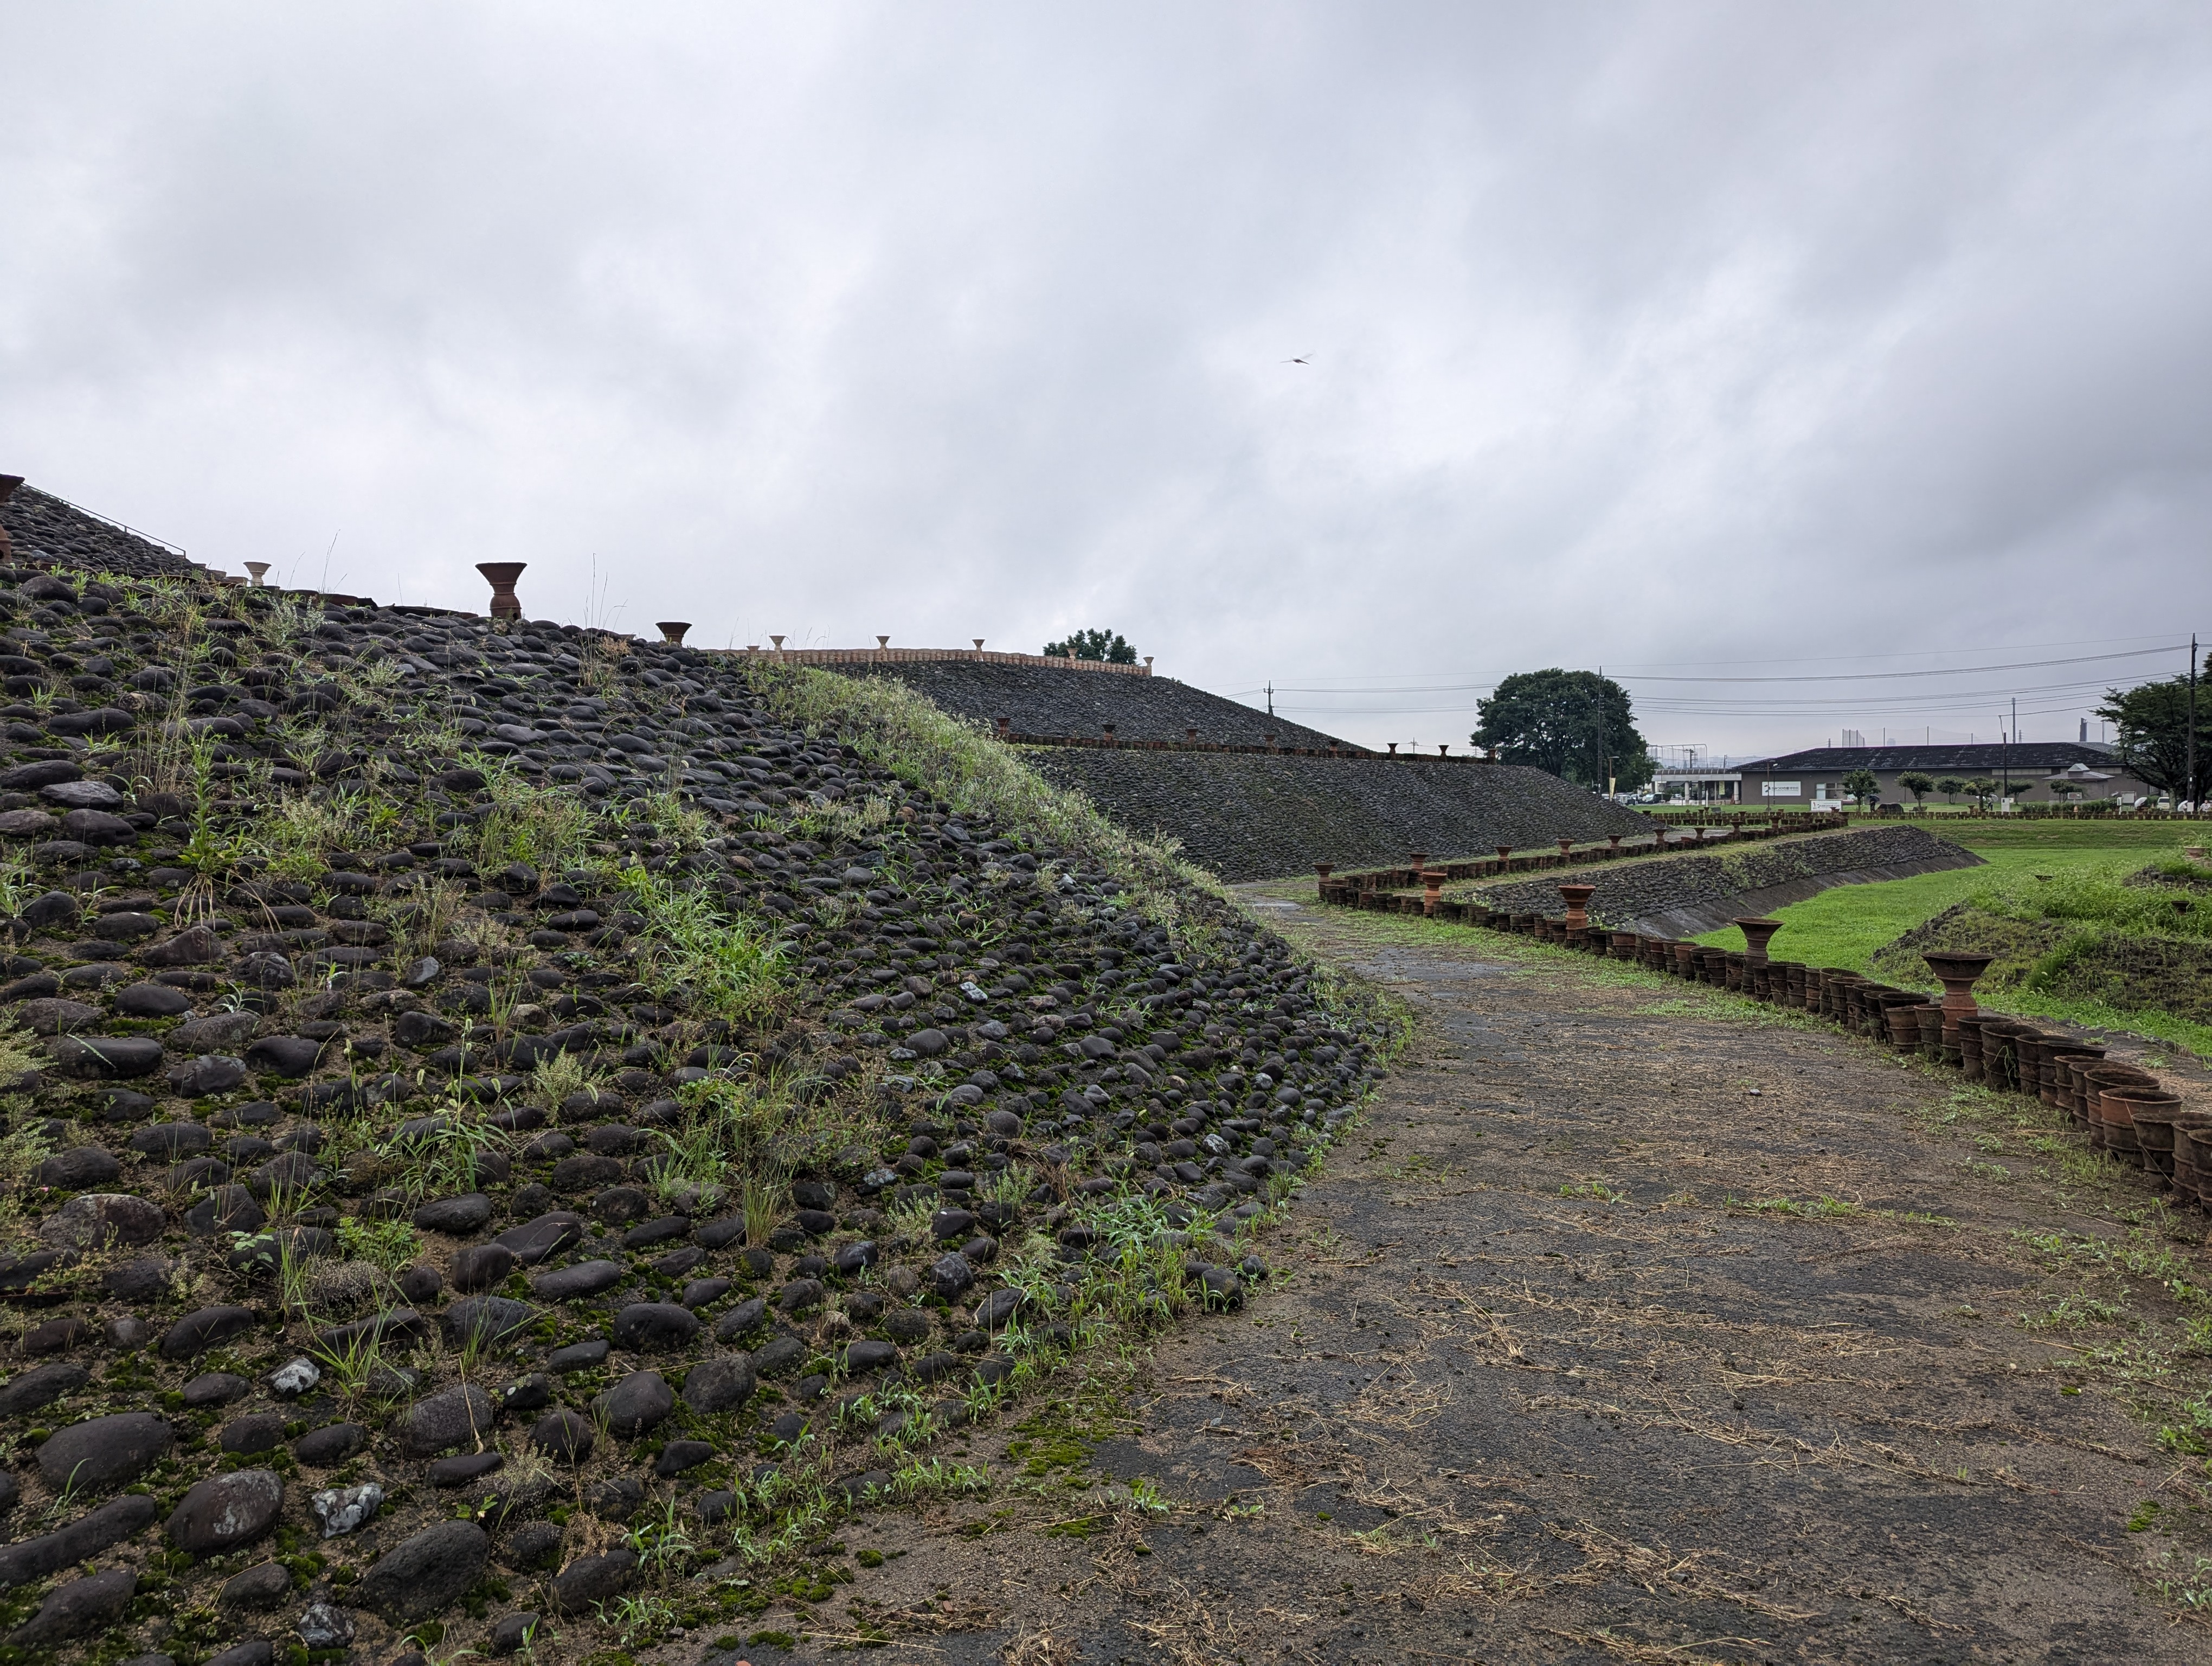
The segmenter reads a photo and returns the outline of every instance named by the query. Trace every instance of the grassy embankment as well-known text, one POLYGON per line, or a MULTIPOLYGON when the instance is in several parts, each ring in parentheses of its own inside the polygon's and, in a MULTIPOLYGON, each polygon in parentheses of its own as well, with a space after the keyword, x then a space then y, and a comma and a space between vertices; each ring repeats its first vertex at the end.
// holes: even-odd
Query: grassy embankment
MULTIPOLYGON (((1875 959, 1887 945, 1962 903, 1990 927, 2017 939, 2018 953, 2002 959, 1977 997, 1996 1010, 2141 1033, 2212 1058, 2212 1025, 2154 1006, 2123 1006, 2068 994, 2059 986, 2065 964, 2087 939, 2105 934, 2198 942, 2212 939, 2212 909, 2175 911, 2165 892, 2120 882, 2155 862, 2180 863, 2182 845, 2199 842, 2209 830, 2184 822, 2123 823, 2087 820, 1976 821, 1944 827, 1943 833, 1983 857, 1985 866, 1875 884, 1840 887, 1776 911, 1786 925, 1771 946, 1778 958, 1868 972, 1901 985, 1938 987, 1910 955, 1875 959)), ((1700 943, 1740 948, 1741 934, 1732 926, 1698 937, 1700 943)))

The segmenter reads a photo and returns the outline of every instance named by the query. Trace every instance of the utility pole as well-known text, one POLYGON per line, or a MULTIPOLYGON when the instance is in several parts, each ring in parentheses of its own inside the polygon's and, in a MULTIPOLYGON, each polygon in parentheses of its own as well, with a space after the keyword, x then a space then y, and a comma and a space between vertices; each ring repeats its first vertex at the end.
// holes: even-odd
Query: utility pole
POLYGON ((1267 698, 1267 714, 1272 718, 1274 714, 1273 710, 1272 699, 1273 690, 1271 678, 1265 687, 1265 691, 1267 698))
POLYGON ((2009 762, 2009 747, 2012 738, 2003 714, 2000 714, 2001 740, 2001 764, 2000 803, 2010 797, 2008 769, 2009 762))
POLYGON ((2006 788, 2005 795, 2008 799, 2012 796, 2009 787, 2008 769, 2009 745, 2019 743, 2017 709, 2017 699, 2014 696, 2010 702, 2011 726, 2007 745, 2006 788))
POLYGON ((1604 678, 1601 665, 1598 669, 1598 686, 1596 691, 1598 711, 1598 731, 1600 757, 1599 778, 1607 796, 1611 795, 1612 785, 1608 759, 1604 678))
POLYGON ((2201 797, 2197 790, 2197 691, 2198 672, 2198 653, 2197 635, 2192 633, 2190 651, 2185 785, 2191 805, 2201 805, 2201 797))

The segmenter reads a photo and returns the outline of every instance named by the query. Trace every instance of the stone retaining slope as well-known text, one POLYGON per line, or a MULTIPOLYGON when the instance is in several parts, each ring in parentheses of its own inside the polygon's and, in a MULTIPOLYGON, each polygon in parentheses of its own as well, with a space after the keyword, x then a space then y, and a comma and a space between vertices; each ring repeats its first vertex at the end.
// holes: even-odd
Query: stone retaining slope
POLYGON ((50 561, 64 567, 141 577, 188 576, 198 569, 185 555, 76 508, 33 487, 23 483, 0 507, 0 525, 12 542, 14 559, 27 563, 50 561))
POLYGON ((1536 769, 1454 760, 1282 757, 1255 755, 1037 748, 1025 752, 1025 760, 1050 780, 1083 792, 1109 814, 1134 831, 1178 839, 1186 856, 1233 882, 1290 876, 1322 861, 1344 866, 1401 861, 1415 848, 1444 857, 1486 853, 1500 842, 1523 848, 1547 845, 1561 836, 1584 842, 1613 835, 1649 836, 1648 820, 1536 769))
POLYGON ((950 1468, 945 1438, 1095 1346, 1128 1347, 1176 1311, 1258 1300, 1267 1268, 1249 1234, 1381 1077, 1388 1032, 1249 915, 1077 815, 1043 828, 932 795, 969 788, 933 752, 814 709, 804 726, 727 658, 552 624, 309 602, 270 589, 68 577, 0 563, 0 846, 15 882, 0 910, 0 1290, 10 1317, 0 1400, 0 1580, 14 1660, 96 1630, 104 1658, 171 1649, 236 1665, 319 1652, 396 1659, 406 1629, 439 1615, 446 1650, 498 1654, 532 1614, 561 1614, 563 1661, 750 1629, 799 1576, 796 1549, 732 1582, 712 1561, 732 1540, 811 1548, 835 1517, 950 1468), (691 1524, 648 1563, 615 1547, 655 1522, 691 1524), (298 1532, 330 1579, 312 1590, 275 1561, 298 1532), (635 1589, 640 1623, 601 1627, 635 1589))
POLYGON ((996 664, 983 660, 940 660, 839 666, 844 674, 885 676, 902 681, 949 712, 993 725, 1004 717, 1018 734, 1097 736, 1112 724, 1120 739, 1185 742, 1194 727, 1199 742, 1267 745, 1272 738, 1283 748, 1346 746, 1347 742, 1163 676, 1097 675, 1080 670, 996 664))
POLYGON ((1496 909, 1559 916, 1565 911, 1557 887, 1562 881, 1584 881, 1597 886, 1588 905, 1592 920, 1613 928, 1684 938, 1717 929, 1735 918, 1755 916, 1839 885, 1875 882, 1982 864, 1974 854, 1917 827, 1899 825, 1861 828, 1787 838, 1769 842, 1547 874, 1540 879, 1492 885, 1474 894, 1496 909))

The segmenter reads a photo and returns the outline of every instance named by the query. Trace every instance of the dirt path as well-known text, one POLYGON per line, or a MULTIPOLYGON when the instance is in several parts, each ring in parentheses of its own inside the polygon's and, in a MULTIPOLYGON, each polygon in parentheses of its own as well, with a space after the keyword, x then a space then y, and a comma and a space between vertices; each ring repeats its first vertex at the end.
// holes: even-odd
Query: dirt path
MULTIPOLYGON (((2170 1217, 2140 1179, 2087 1158, 2039 1105, 1986 1095, 1824 1027, 1790 1025, 1739 1001, 1523 944, 1409 920, 1273 907, 1291 935, 1393 986, 1418 1013, 1416 1040, 1364 1125, 1265 1243, 1280 1281, 1247 1313, 1196 1320, 1119 1377, 1096 1374, 1019 1430, 975 1438, 1001 1481, 990 1495, 854 1529, 845 1548, 891 1558, 847 1591, 902 1634, 878 1658, 953 1662, 1756 1661, 2203 1661, 2212 1627, 2169 1593, 2212 1584, 2202 1432, 2212 1306, 2168 1282, 2207 1283, 2201 1219, 2170 1217)), ((709 1658, 828 1658, 813 1643, 709 1658)))

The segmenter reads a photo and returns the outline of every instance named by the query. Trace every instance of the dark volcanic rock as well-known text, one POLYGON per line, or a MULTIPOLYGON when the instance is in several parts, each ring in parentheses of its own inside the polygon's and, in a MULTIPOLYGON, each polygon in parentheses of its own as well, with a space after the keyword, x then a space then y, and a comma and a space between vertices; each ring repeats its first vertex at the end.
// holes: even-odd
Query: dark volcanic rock
POLYGON ((516 1653, 530 1638, 540 1620, 538 1613, 525 1610, 503 1615, 493 1624, 487 1645, 488 1652, 495 1657, 516 1653))
POLYGON ((489 1437, 497 1420, 497 1408, 489 1395, 471 1383, 444 1389, 417 1402, 406 1416, 401 1434, 401 1449, 410 1456, 429 1457, 466 1442, 473 1443, 489 1437))
POLYGON ((714 1340, 724 1342, 731 1341, 761 1328, 766 1322, 766 1303, 763 1298, 755 1297, 738 1304, 722 1316, 714 1328, 714 1340))
POLYGON ((562 1613, 574 1614, 590 1612, 594 1604, 608 1602, 626 1589, 634 1575, 638 1560, 635 1554, 622 1547, 601 1554, 580 1558, 565 1566, 552 1583, 556 1605, 562 1613))
POLYGON ((7 1642, 15 1648, 35 1648, 62 1642, 106 1627, 119 1620, 136 1590, 137 1576, 131 1569, 115 1569, 64 1584, 51 1593, 33 1617, 8 1635, 7 1642))
POLYGON ((358 1603, 394 1622, 404 1624, 434 1615, 464 1595, 479 1577, 489 1557, 489 1541, 482 1529, 469 1522, 444 1520, 412 1536, 379 1559, 356 1587, 358 1603))
POLYGON ((974 1268, 962 1253, 952 1252, 939 1257, 931 1267, 932 1283, 936 1294, 948 1301, 957 1300, 974 1282, 974 1268))
POLYGON ((287 1420, 283 1414, 259 1414, 235 1418, 221 1430, 218 1443, 222 1450, 228 1453, 251 1455, 271 1450, 280 1443, 287 1420))
POLYGON ((690 1439, 677 1439, 666 1444, 654 1462, 653 1474, 659 1479, 672 1479, 711 1460, 715 1456, 714 1445, 707 1442, 690 1439))
POLYGON ((42 1161, 34 1173, 34 1184, 65 1191, 82 1191, 92 1189, 118 1178, 121 1167, 113 1156, 103 1147, 88 1146, 61 1152, 42 1161))
POLYGON ((433 1201, 420 1206, 413 1213, 412 1223, 417 1229, 456 1237, 473 1236, 489 1222, 491 1213, 491 1201, 480 1192, 433 1201))
POLYGON ((47 1577, 76 1563, 88 1560, 113 1545, 128 1539, 152 1523, 158 1512, 153 1498, 142 1494, 126 1494, 103 1504, 77 1521, 57 1531, 0 1547, 0 1589, 7 1589, 47 1577))
POLYGON ((883 1369, 896 1363, 899 1357, 897 1349, 891 1343, 864 1338, 849 1344, 844 1350, 840 1361, 841 1366, 848 1374, 855 1376, 883 1369))
POLYGON ((571 1300, 612 1287, 628 1275, 621 1263, 605 1260, 590 1260, 537 1276, 531 1283, 534 1292, 541 1300, 550 1302, 571 1300))
POLYGON ((685 1404, 701 1415, 717 1415, 740 1408, 752 1395, 757 1384, 751 1360, 744 1354, 723 1354, 709 1358, 693 1366, 685 1377, 683 1395, 685 1404))
POLYGON ((133 1479, 168 1451, 173 1433, 166 1420, 149 1413, 132 1412, 102 1417, 60 1429, 37 1450, 41 1478, 57 1492, 67 1487, 82 1494, 103 1490, 133 1479))
POLYGON ((499 1234, 494 1242, 508 1249, 521 1265, 534 1266, 578 1240, 583 1231, 582 1217, 567 1211, 555 1211, 539 1216, 524 1225, 499 1234))
POLYGON ((198 1310, 173 1325, 164 1335, 159 1348, 165 1358, 174 1359, 188 1359, 207 1348, 216 1347, 252 1328, 254 1321, 252 1310, 240 1306, 223 1305, 198 1310))
POLYGON ((455 1253, 451 1269, 453 1286, 458 1292, 471 1292, 491 1289, 502 1283, 517 1264, 513 1252, 506 1245, 495 1242, 489 1244, 465 1246, 455 1253))
POLYGON ((15 1011, 18 1023, 35 1035, 52 1037, 82 1029, 98 1023, 103 1015, 99 1007, 62 997, 46 997, 23 1001, 15 1011))
POLYGON ((246 1049, 245 1061, 251 1067, 295 1079, 310 1073, 322 1053, 323 1043, 296 1036, 277 1036, 259 1039, 246 1049))
POLYGON ((165 1223, 159 1205, 129 1194, 86 1193, 72 1199, 40 1225, 40 1237, 49 1243, 85 1250, 98 1250, 119 1245, 141 1245, 160 1237, 165 1223))
POLYGON ((164 1042, 170 1050, 185 1054, 231 1054, 251 1040, 260 1020, 252 1012, 220 1012, 185 1021, 169 1032, 164 1042))
POLYGON ((168 1519, 166 1531, 179 1547, 196 1555, 214 1555, 252 1542, 270 1529, 276 1521, 283 1502, 283 1479, 270 1470, 246 1469, 213 1476, 197 1484, 184 1497, 168 1519))
POLYGON ((64 1074, 89 1079, 131 1079, 152 1074, 161 1067, 163 1050, 161 1041, 147 1037, 98 1037, 57 1036, 47 1046, 57 1067, 64 1074))
POLYGON ((192 998, 181 990, 157 983, 137 983, 117 991, 113 999, 117 1012, 126 1017, 155 1018, 177 1017, 191 1009, 192 998))
POLYGON ((258 1608, 273 1608, 285 1600, 291 1589, 291 1576, 287 1569, 274 1562, 266 1562, 240 1572, 224 1583, 216 1594, 218 1605, 222 1607, 258 1608))
POLYGON ((200 1409, 227 1405, 251 1392, 253 1385, 248 1379, 227 1372, 211 1372, 195 1377, 185 1383, 181 1391, 184 1406, 188 1409, 200 1409))
POLYGON ((301 1437, 292 1449, 299 1461, 312 1467, 326 1468, 340 1463, 365 1444, 369 1432, 359 1424, 336 1423, 316 1429, 301 1437))
POLYGON ((170 1069, 167 1079, 172 1090, 184 1098, 200 1098, 224 1094, 241 1085, 247 1079, 247 1067, 240 1059, 226 1055, 205 1055, 170 1069))
POLYGON ((566 1373, 593 1368, 603 1363, 611 1351, 611 1346, 605 1339, 592 1339, 564 1347, 555 1351, 546 1358, 547 1370, 558 1373, 566 1373))
POLYGON ((552 1169, 549 1182, 556 1192, 570 1194, 607 1187, 623 1177, 624 1166, 618 1159, 583 1152, 561 1159, 552 1169))
POLYGON ((266 1639, 254 1639, 234 1645, 210 1657, 201 1666, 271 1666, 274 1660, 274 1645, 266 1639))
POLYGON ((619 1310, 615 1318, 611 1337, 616 1346, 635 1352, 665 1352, 685 1346, 698 1331, 699 1322, 695 1315, 681 1305, 662 1303, 634 1304, 619 1310))
POLYGON ((580 1462, 589 1456, 596 1442, 592 1423, 573 1411, 557 1408, 539 1419, 531 1430, 531 1444, 562 1462, 580 1462))
POLYGON ((57 1361, 21 1372, 0 1387, 0 1416, 17 1416, 34 1411, 85 1383, 89 1375, 82 1366, 57 1361))
POLYGON ((808 1357, 808 1348, 798 1338, 786 1335, 777 1337, 754 1353, 752 1359, 754 1368, 760 1376, 773 1377, 787 1371, 808 1357))
POLYGON ((561 1529, 556 1523, 543 1521, 528 1523, 504 1536, 498 1549, 501 1560, 507 1566, 526 1571, 542 1567, 550 1563, 557 1554, 562 1535, 561 1529))
POLYGON ((500 1295, 479 1295, 455 1303, 443 1316, 449 1341, 460 1347, 471 1335, 487 1341, 502 1341, 520 1333, 535 1321, 540 1310, 528 1304, 500 1295))
POLYGON ((441 1459, 429 1465, 428 1476, 434 1487, 447 1488, 467 1484, 504 1468, 504 1456, 496 1450, 477 1453, 465 1454, 441 1459))
POLYGON ((646 1371, 633 1373, 592 1402, 595 1409, 601 1413, 611 1432, 619 1438, 634 1438, 642 1435, 667 1417, 674 1410, 675 1397, 659 1372, 646 1371))

